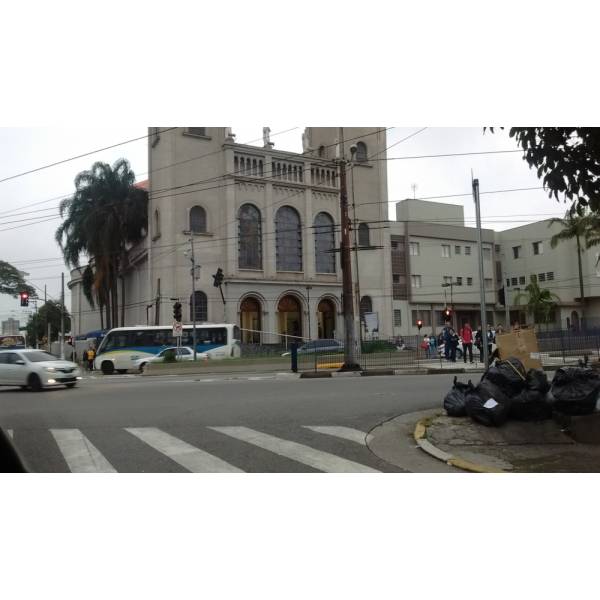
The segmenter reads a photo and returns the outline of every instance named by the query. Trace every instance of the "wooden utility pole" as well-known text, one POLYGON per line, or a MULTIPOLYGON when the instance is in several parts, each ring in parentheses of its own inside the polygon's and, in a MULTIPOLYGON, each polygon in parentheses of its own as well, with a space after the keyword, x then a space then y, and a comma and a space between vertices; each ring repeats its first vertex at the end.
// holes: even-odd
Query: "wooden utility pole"
POLYGON ((350 241, 350 221, 348 213, 348 203, 343 136, 343 128, 339 128, 339 153, 340 197, 341 232, 341 262, 343 281, 343 307, 345 336, 344 341, 344 362, 341 371, 350 371, 361 370, 357 360, 357 348, 355 324, 350 241))

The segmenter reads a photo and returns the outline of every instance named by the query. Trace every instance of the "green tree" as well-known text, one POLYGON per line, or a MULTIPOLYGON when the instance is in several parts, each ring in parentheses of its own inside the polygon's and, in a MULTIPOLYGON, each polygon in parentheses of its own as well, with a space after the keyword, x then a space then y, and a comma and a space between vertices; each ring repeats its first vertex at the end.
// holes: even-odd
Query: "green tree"
POLYGON ((515 299, 515 304, 520 305, 521 300, 525 300, 526 309, 528 313, 533 316, 534 324, 548 324, 557 306, 559 300, 558 296, 547 289, 540 288, 537 282, 533 281, 525 287, 525 293, 518 294, 515 299))
POLYGON ((96 304, 104 314, 102 326, 109 328, 118 326, 119 314, 118 281, 121 280, 121 325, 124 326, 124 315, 126 302, 124 279, 127 268, 128 249, 142 239, 147 229, 148 193, 135 185, 135 175, 126 159, 120 159, 111 166, 102 162, 95 162, 89 170, 81 172, 75 178, 75 194, 60 204, 60 215, 65 219, 54 234, 68 265, 78 267, 82 254, 88 257, 88 265, 83 272, 83 290, 87 299, 96 304))
MULTIPOLYGON (((51 329, 51 341, 57 340, 60 331, 61 319, 61 303, 49 300, 34 314, 30 315, 29 319, 26 326, 27 338, 30 345, 35 345, 35 341, 41 341, 47 337, 47 324, 49 324, 51 329)), ((65 307, 64 314, 64 321, 65 333, 71 330, 71 320, 69 314, 65 307)))
POLYGON ((0 294, 7 294, 17 298, 20 292, 28 292, 30 296, 35 296, 35 292, 34 288, 27 284, 24 279, 24 274, 7 262, 0 260, 0 294))

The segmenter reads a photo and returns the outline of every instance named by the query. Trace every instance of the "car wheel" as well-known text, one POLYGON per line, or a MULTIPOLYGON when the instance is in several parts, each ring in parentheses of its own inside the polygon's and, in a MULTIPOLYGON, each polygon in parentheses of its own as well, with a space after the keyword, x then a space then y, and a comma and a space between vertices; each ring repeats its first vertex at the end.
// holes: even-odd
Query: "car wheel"
POLYGON ((101 370, 103 374, 108 375, 113 374, 114 372, 114 364, 110 361, 103 361, 101 365, 101 370))
POLYGON ((142 373, 143 373, 147 363, 142 363, 139 367, 139 372, 142 373))
POLYGON ((42 384, 41 380, 37 374, 33 373, 29 376, 28 381, 29 386, 32 390, 33 391, 38 392, 42 390, 42 384))
POLYGON ((28 390, 28 386, 26 385, 21 385, 20 388, 23 392, 24 391, 28 390))
POLYGON ((72 388, 76 386, 76 383, 74 382, 70 383, 65 384, 67 388, 72 388))

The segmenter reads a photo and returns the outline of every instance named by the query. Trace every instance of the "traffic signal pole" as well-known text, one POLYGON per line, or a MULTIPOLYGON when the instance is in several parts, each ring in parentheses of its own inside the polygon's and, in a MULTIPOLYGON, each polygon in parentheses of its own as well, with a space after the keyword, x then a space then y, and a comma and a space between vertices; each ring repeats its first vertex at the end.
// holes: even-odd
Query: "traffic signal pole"
POLYGON ((489 363, 489 359, 487 331, 486 301, 485 294, 484 267, 483 258, 482 237, 480 207, 479 186, 479 179, 474 179, 472 183, 474 203, 475 203, 478 246, 479 276, 480 284, 480 302, 481 318, 482 334, 483 354, 484 368, 488 369, 489 363))
POLYGON ((65 299, 64 292, 64 271, 61 274, 61 308, 60 306, 61 314, 61 318, 60 325, 61 331, 60 336, 60 357, 63 361, 65 359, 64 346, 64 297, 65 299))

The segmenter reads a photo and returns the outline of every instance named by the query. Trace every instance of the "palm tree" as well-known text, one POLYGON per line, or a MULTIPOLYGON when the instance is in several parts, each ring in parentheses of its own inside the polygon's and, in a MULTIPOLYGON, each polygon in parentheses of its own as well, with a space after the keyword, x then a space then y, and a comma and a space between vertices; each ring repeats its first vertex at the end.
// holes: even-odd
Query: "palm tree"
POLYGON ((525 298, 526 304, 527 312, 533 316, 535 324, 543 323, 548 325, 551 315, 557 306, 557 302, 560 300, 558 296, 547 289, 541 289, 536 281, 532 281, 525 289, 525 293, 518 294, 515 299, 515 303, 519 305, 521 300, 525 298))
POLYGON ((582 315, 581 322, 585 327, 584 312, 585 303, 582 264, 582 240, 586 240, 586 248, 600 243, 600 239, 597 233, 597 217, 589 214, 585 214, 582 209, 576 209, 573 205, 566 213, 564 218, 556 218, 550 219, 549 227, 557 223, 562 226, 562 230, 551 237, 550 243, 552 248, 556 248, 560 242, 572 240, 575 237, 577 248, 578 269, 579 279, 581 310, 582 315))
POLYGON ((148 195, 146 191, 135 187, 135 175, 126 159, 120 159, 111 166, 102 162, 95 162, 90 170, 80 172, 75 179, 75 194, 61 202, 59 209, 64 220, 57 230, 55 236, 68 265, 78 267, 81 254, 87 255, 89 263, 83 274, 84 290, 87 299, 92 302, 96 299, 100 310, 105 309, 106 328, 117 326, 119 313, 117 281, 121 277, 121 325, 124 325, 125 290, 124 283, 128 249, 143 238, 147 227, 147 211, 148 195))

